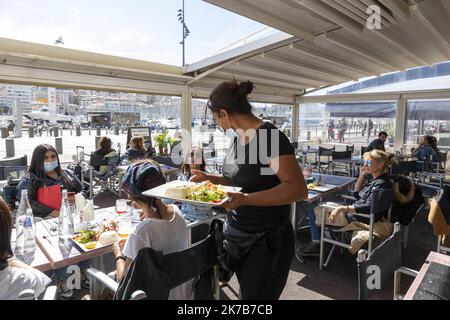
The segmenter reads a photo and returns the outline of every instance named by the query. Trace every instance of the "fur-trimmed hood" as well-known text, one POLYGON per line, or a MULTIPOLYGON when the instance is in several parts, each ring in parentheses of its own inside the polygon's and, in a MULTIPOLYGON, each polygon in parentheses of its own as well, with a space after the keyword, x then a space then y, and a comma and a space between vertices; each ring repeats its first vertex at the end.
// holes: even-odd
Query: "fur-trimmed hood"
POLYGON ((393 189, 395 198, 399 203, 404 204, 411 202, 414 198, 415 190, 416 192, 416 187, 414 181, 412 177, 405 177, 405 178, 399 181, 393 181, 393 189), (399 188, 409 190, 405 193, 402 193, 399 188), (400 184, 404 184, 404 183, 409 185, 405 186, 404 185, 400 186, 400 184))

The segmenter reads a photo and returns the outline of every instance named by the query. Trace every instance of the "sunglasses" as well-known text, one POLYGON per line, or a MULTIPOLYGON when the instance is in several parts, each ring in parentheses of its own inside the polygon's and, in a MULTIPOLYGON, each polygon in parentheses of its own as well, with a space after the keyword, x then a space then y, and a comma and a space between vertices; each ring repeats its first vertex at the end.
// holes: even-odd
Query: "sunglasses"
POLYGON ((363 166, 371 167, 372 165, 372 160, 365 160, 363 166))

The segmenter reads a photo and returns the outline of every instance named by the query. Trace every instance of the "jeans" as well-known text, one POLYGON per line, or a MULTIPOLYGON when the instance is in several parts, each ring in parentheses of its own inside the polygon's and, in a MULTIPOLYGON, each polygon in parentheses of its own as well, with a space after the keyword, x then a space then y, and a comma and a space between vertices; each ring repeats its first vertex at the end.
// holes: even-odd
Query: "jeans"
POLYGON ((263 237, 257 241, 249 252, 244 258, 240 259, 231 258, 231 263, 237 277, 240 287, 240 299, 245 300, 275 300, 279 298, 285 286, 289 272, 294 253, 294 233, 292 224, 289 222, 269 232, 263 237))
POLYGON ((319 205, 319 202, 312 202, 308 207, 307 211, 310 228, 311 236, 311 240, 314 241, 319 241, 320 239, 320 232, 319 228, 316 224, 315 208, 319 205))

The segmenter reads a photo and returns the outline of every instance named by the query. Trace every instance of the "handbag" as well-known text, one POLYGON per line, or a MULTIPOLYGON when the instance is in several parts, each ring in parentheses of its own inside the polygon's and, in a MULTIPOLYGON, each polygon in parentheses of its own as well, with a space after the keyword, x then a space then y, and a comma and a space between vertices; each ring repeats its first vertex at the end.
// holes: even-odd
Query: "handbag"
POLYGON ((59 211, 61 207, 62 199, 61 186, 57 184, 55 185, 49 186, 45 186, 37 189, 37 200, 40 204, 57 211, 59 211))

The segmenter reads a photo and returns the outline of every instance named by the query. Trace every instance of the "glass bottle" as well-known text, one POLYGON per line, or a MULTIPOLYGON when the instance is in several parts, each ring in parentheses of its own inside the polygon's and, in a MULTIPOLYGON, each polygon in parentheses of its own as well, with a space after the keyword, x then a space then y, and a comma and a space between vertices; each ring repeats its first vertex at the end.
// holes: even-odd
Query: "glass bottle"
POLYGON ((17 211, 16 220, 16 238, 15 255, 20 256, 26 254, 34 253, 36 249, 35 231, 34 220, 31 206, 28 199, 28 190, 21 190, 21 200, 17 211))
POLYGON ((73 216, 70 207, 67 194, 67 190, 65 189, 63 190, 62 191, 62 203, 60 211, 59 220, 59 238, 64 240, 69 238, 73 235, 74 231, 74 227, 73 216))

